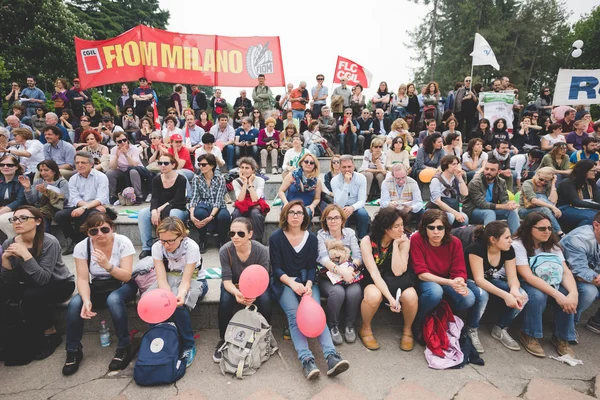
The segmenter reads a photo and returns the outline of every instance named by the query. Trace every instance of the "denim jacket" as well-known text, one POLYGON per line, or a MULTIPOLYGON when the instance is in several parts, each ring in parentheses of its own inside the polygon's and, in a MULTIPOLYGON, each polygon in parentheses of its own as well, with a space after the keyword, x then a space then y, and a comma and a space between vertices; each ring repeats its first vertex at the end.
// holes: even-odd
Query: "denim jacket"
POLYGON ((560 244, 563 250, 566 261, 573 274, 576 278, 580 278, 587 282, 592 282, 595 277, 600 273, 600 247, 594 233, 592 225, 585 225, 572 231, 561 239, 560 244))
POLYGON ((0 206, 4 207, 5 206, 9 207, 12 210, 16 209, 19 205, 25 204, 25 197, 24 190, 23 186, 19 183, 18 179, 18 175, 15 175, 11 181, 6 182, 4 177, 0 175, 0 206), (5 197, 8 190, 8 198, 5 197))

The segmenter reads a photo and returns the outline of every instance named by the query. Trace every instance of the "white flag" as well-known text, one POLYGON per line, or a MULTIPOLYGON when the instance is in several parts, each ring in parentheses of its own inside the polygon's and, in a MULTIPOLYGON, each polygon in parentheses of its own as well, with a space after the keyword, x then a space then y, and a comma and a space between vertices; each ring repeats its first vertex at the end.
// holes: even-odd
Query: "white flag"
POLYGON ((473 51, 470 55, 473 57, 472 65, 489 65, 493 66, 497 70, 501 69, 496 59, 496 57, 491 47, 487 41, 478 33, 476 33, 475 36, 473 51))

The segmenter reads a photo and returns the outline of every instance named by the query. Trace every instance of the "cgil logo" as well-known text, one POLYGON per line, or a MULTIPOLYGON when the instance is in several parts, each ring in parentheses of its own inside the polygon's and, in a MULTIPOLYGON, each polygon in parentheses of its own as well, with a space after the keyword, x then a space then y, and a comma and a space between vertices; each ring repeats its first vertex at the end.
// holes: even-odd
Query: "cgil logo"
POLYGON ((93 74, 101 72, 104 68, 102 62, 98 48, 92 48, 88 49, 81 49, 81 55, 84 67, 86 74, 93 74))

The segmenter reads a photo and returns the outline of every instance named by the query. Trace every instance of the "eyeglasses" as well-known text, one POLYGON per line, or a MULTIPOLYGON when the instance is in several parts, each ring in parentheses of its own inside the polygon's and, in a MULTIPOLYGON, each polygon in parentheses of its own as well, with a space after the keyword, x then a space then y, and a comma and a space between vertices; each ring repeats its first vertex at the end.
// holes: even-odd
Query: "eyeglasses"
POLYGON ((436 226, 432 225, 428 225, 427 228, 428 230, 433 231, 437 230, 439 231, 443 231, 445 230, 445 226, 443 225, 438 225, 436 226))
POLYGON ((537 118, 540 116, 538 115, 532 115, 532 118, 537 118))
POLYGON ((552 226, 547 226, 543 227, 533 226, 533 228, 534 228, 541 232, 547 232, 545 231, 552 232, 553 229, 552 226))
POLYGON ((327 217, 326 220, 328 222, 341 221, 342 219, 342 217, 340 216, 336 216, 332 217, 327 217))
POLYGON ((231 231, 228 233, 230 238, 234 238, 236 234, 241 238, 244 238, 246 236, 246 232, 240 231, 231 231))
POLYGON ((121 140, 117 140, 116 143, 120 144, 129 141, 126 139, 119 139, 121 140))
POLYGON ((159 137, 152 137, 149 139, 153 140, 158 139, 162 139, 159 137))
POLYGON ((323 78, 317 78, 317 81, 322 81, 325 79, 323 78))
POLYGON ((175 243, 180 237, 180 235, 178 235, 175 239, 167 240, 159 239, 159 242, 164 245, 164 244, 168 244, 169 245, 175 243))
POLYGON ((377 146, 373 146, 373 148, 381 148, 384 146, 380 145, 375 145, 377 146))
POLYGON ((164 162, 166 161, 158 161, 157 164, 159 166, 167 166, 171 164, 171 162, 170 161, 164 162))
POLYGON ((465 82, 471 82, 471 80, 465 80, 465 82))
POLYGON ((8 222, 13 224, 17 222, 24 223, 28 221, 30 219, 35 219, 35 217, 31 216, 19 216, 15 217, 12 217, 8 219, 8 222))
MULTIPOLYGON (((304 160, 303 163, 309 165, 315 165, 315 162, 313 161, 308 160, 304 160)), ((1 163, 0 166, 2 165, 1 163)))
POLYGON ((4 168, 5 167, 10 168, 15 167, 15 164, 9 163, 0 163, 0 167, 4 168))
POLYGON ((86 119, 81 119, 80 122, 90 122, 90 120, 86 119))
POLYGON ((209 163, 199 163, 198 165, 201 167, 205 167, 209 165, 209 163))
POLYGON ((334 160, 333 159, 332 164, 340 164, 340 160, 334 160))
POLYGON ((254 114, 260 114, 260 112, 256 111, 254 112, 252 113, 254 114))
POLYGON ((406 177, 395 177, 394 180, 398 182, 401 182, 406 181, 406 177))
POLYGON ((352 115, 352 112, 346 112, 345 115, 352 115))
POLYGON ((99 232, 103 232, 101 233, 106 234, 110 233, 111 229, 108 227, 102 227, 100 228, 92 228, 88 230, 88 234, 92 236, 96 236, 99 232))
POLYGON ((290 216, 294 218, 302 217, 304 214, 304 212, 302 211, 289 211, 288 216, 290 216))
POLYGON ((243 114, 243 111, 238 111, 238 114, 243 114))

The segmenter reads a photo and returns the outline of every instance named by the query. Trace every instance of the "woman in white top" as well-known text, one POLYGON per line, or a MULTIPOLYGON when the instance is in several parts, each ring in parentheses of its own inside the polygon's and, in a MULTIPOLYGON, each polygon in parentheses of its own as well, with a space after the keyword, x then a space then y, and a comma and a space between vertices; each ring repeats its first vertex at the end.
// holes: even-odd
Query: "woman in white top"
POLYGON ((118 340, 115 354, 109 366, 109 370, 113 371, 126 368, 133 356, 130 341, 126 303, 135 299, 137 287, 131 279, 135 249, 129 238, 114 232, 115 226, 112 220, 104 213, 97 212, 90 215, 81 229, 87 233, 87 238, 77 244, 72 252, 76 267, 77 287, 78 294, 73 297, 69 303, 67 311, 67 333, 66 344, 67 356, 63 369, 63 375, 72 375, 77 371, 83 356, 81 341, 83 334, 84 320, 89 320, 96 316, 96 312, 92 311, 106 305, 112 317, 113 326, 118 340))
POLYGON ((489 155, 485 152, 483 152, 483 140, 478 138, 474 138, 469 141, 468 146, 466 152, 462 156, 462 167, 467 173, 467 180, 470 181, 477 172, 485 167, 489 155))
POLYGON ((197 160, 200 155, 205 154, 210 154, 214 155, 217 163, 217 167, 215 170, 215 175, 220 175, 221 173, 220 167, 221 169, 225 164, 222 154, 221 149, 215 145, 215 137, 211 134, 204 134, 201 139, 203 145, 195 150, 193 163, 196 169, 199 169, 198 162, 197 160))
POLYGON ((246 217, 250 219, 252 224, 254 240, 262 243, 265 217, 269 210, 269 208, 263 197, 265 183, 264 179, 255 175, 258 166, 255 160, 251 157, 243 157, 238 161, 239 171, 239 178, 235 179, 232 183, 235 194, 235 198, 234 209, 232 213, 232 221, 239 217, 246 217))
MULTIPOLYGON (((37 166, 41 161, 45 159, 43 149, 43 145, 37 140, 33 140, 33 135, 28 129, 22 128, 16 128, 12 131, 16 145, 10 148, 7 152, 19 157, 20 163, 24 169, 24 175, 27 175, 31 181, 37 172, 37 166)), ((0 151, 5 151, 4 149, 0 149, 0 151)))
POLYGON ((460 158, 462 154, 462 142, 460 136, 456 133, 449 133, 444 139, 444 146, 442 150, 444 155, 452 155, 460 158))
POLYGON ((311 153, 318 157, 325 156, 325 151, 324 146, 327 146, 327 141, 320 133, 318 129, 319 121, 317 120, 312 120, 309 125, 308 130, 304 131, 303 135, 304 137, 304 147, 308 149, 311 153))
POLYGON ((414 139, 408 130, 409 126, 405 120, 401 118, 395 120, 392 124, 390 133, 387 135, 386 144, 390 149, 391 147, 392 141, 395 137, 400 136, 403 138, 404 147, 408 151, 413 146, 414 139))
POLYGON ((550 133, 542 137, 541 146, 542 150, 547 152, 553 149, 555 143, 561 142, 566 143, 566 139, 564 135, 562 135, 562 124, 555 123, 550 125, 548 129, 550 133))
POLYGON ((406 89, 406 84, 400 84, 397 95, 393 100, 392 104, 394 112, 394 117, 403 118, 406 116, 407 112, 405 108, 408 104, 408 97, 406 93, 407 87, 406 89))
POLYGON ((171 115, 165 117, 164 122, 165 127, 162 131, 163 140, 165 144, 170 144, 170 137, 175 134, 179 134, 183 136, 183 132, 178 126, 179 122, 177 118, 171 115))
POLYGON ((386 158, 383 152, 384 141, 376 136, 371 142, 370 149, 365 150, 362 164, 359 170, 367 179, 367 196, 368 198, 374 178, 376 179, 380 189, 387 172, 386 169, 386 158))
POLYGON ((385 166, 387 170, 391 172, 394 164, 401 163, 405 165, 408 174, 410 175, 411 171, 410 162, 410 157, 408 152, 405 148, 404 141, 402 136, 396 136, 391 142, 390 148, 387 153, 385 166))
POLYGON ((288 149, 285 154, 282 166, 283 170, 282 175, 283 179, 289 173, 299 167, 299 160, 307 153, 311 152, 302 147, 303 140, 299 134, 294 134, 292 137, 292 148, 288 149))
POLYGON ((458 136, 460 140, 460 147, 462 150, 462 135, 460 131, 456 130, 458 123, 455 117, 451 116, 445 122, 445 124, 447 128, 447 130, 442 133, 442 137, 445 139, 448 134, 452 133, 456 133, 458 136))
POLYGON ((88 144, 82 150, 90 153, 94 158, 94 169, 104 172, 108 170, 109 168, 110 157, 108 147, 101 144, 102 137, 97 131, 91 130, 86 130, 81 135, 81 142, 88 144))

